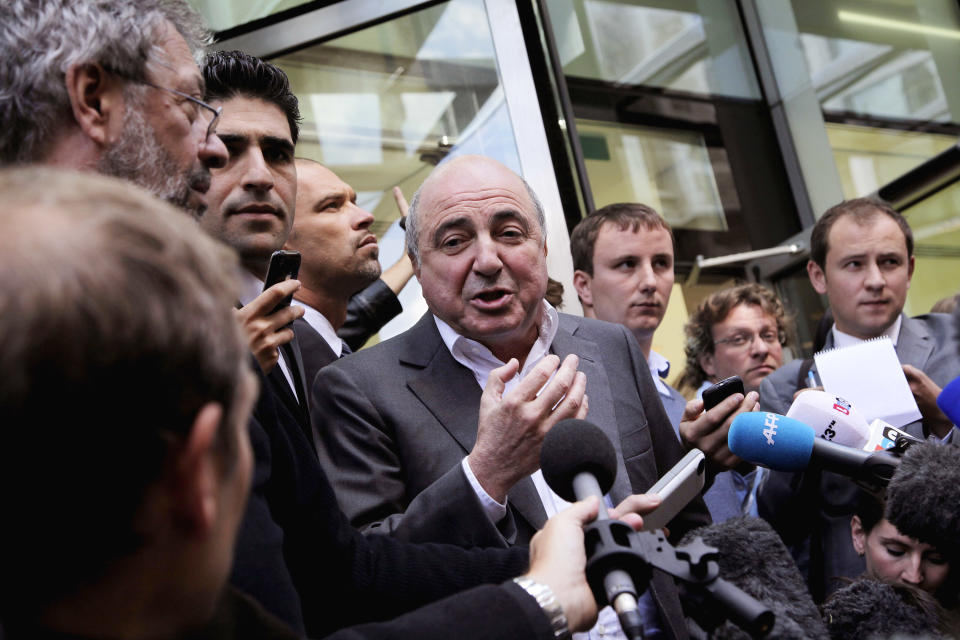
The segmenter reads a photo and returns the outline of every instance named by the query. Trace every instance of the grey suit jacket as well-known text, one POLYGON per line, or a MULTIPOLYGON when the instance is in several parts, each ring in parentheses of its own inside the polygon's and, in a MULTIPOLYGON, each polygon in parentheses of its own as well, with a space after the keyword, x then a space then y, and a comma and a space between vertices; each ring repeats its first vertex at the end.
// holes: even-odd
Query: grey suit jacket
MULTIPOLYGON (((849 523, 857 505, 858 488, 844 476, 826 472, 791 473, 773 471, 758 497, 759 514, 769 521, 798 557, 809 552, 808 581, 814 596, 819 599, 832 591, 834 577, 857 577, 864 569, 863 559, 857 555, 852 546, 849 523)), ((960 375, 960 358, 951 315, 945 314, 928 314, 912 318, 903 316, 896 349, 900 363, 912 365, 923 371, 941 387, 960 375)), ((792 404, 802 360, 794 360, 765 378, 759 390, 761 410, 785 414, 792 404)), ((922 438, 924 434, 921 421, 906 425, 907 432, 922 438)), ((832 332, 828 335, 825 348, 833 348, 832 332)))
MULTIPOLYGON (((320 457, 335 486, 341 506, 356 526, 409 539, 451 542, 467 546, 526 543, 547 517, 532 480, 525 478, 508 493, 508 517, 499 529, 491 523, 463 473, 460 462, 475 444, 481 390, 472 372, 455 361, 442 341, 429 312, 408 332, 325 367, 316 378, 313 389, 315 424, 321 439, 320 457)), ((645 491, 682 456, 683 450, 662 407, 645 362, 633 336, 623 326, 560 314, 560 326, 550 350, 562 358, 573 352, 580 357, 580 370, 586 374, 590 407, 588 419, 608 434, 618 453, 618 474, 610 494, 615 503, 632 493, 645 491)), ((668 624, 681 618, 675 588, 665 574, 654 578, 654 596, 668 624)), ((670 524, 671 535, 678 536, 710 519, 699 497, 670 524)), ((682 630, 674 629, 674 636, 685 636, 682 630)))

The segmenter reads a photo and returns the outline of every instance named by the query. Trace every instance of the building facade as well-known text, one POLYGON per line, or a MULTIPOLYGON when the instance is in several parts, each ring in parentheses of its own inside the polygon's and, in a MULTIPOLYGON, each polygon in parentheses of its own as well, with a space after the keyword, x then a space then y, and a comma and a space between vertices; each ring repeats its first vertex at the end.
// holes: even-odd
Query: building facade
MULTIPOLYGON (((674 227, 677 243, 677 289, 654 348, 682 361, 681 325, 687 311, 705 295, 738 279, 773 285, 797 314, 802 351, 808 349, 824 302, 809 288, 804 267, 810 228, 823 210, 845 198, 879 194, 905 213, 916 234, 917 269, 905 310, 915 316, 960 288, 960 10, 958 0, 447 0, 443 1, 381 0, 304 1, 192 0, 218 33, 218 46, 266 57, 289 73, 305 119, 297 154, 321 161, 357 189, 360 203, 375 214, 385 264, 402 251, 391 188, 398 184, 409 197, 442 157, 470 153, 491 155, 525 176, 543 200, 548 214, 549 270, 565 287, 564 310, 578 312, 568 248, 568 231, 590 210, 614 202, 639 201, 657 208, 674 227)), ((414 283, 402 296, 407 312, 381 333, 387 337, 410 325, 425 309, 414 283)))

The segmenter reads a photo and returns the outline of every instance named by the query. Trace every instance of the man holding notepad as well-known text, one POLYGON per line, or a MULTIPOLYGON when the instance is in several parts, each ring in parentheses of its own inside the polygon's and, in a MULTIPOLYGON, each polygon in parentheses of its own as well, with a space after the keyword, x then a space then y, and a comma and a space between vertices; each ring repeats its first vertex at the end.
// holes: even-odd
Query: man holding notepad
MULTIPOLYGON (((912 435, 947 441, 958 440, 955 427, 938 408, 935 399, 944 385, 960 374, 956 340, 950 315, 932 314, 910 318, 902 313, 914 267, 912 231, 903 216, 883 203, 863 198, 843 202, 829 209, 816 223, 811 236, 811 258, 806 267, 814 290, 828 298, 835 322, 826 340, 825 349, 842 349, 876 338, 890 338, 922 418, 901 427, 912 435)), ((840 576, 855 577, 864 571, 863 561, 851 547, 848 525, 856 503, 856 486, 846 478, 830 473, 807 472, 801 475, 774 471, 759 498, 760 513, 776 528, 788 545, 806 550, 809 541, 808 583, 815 598, 821 599, 834 588, 833 578, 840 576)), ((807 371, 818 371, 807 362, 795 359, 766 378, 760 386, 761 410, 785 414, 799 389, 806 387, 807 371)), ((871 407, 854 407, 869 414, 871 407)))

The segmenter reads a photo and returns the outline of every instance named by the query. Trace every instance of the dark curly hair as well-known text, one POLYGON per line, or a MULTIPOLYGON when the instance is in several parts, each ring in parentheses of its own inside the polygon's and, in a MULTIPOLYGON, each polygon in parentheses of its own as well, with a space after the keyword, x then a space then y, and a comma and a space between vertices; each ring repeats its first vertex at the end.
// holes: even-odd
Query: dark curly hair
POLYGON ((735 307, 745 304, 758 306, 767 314, 775 318, 778 330, 786 336, 785 346, 791 345, 794 341, 793 320, 776 294, 764 286, 754 283, 749 283, 718 291, 707 297, 690 316, 684 328, 686 336, 685 350, 686 364, 679 381, 679 387, 687 386, 695 390, 707 379, 707 375, 700 365, 699 355, 714 353, 713 325, 722 322, 735 307))

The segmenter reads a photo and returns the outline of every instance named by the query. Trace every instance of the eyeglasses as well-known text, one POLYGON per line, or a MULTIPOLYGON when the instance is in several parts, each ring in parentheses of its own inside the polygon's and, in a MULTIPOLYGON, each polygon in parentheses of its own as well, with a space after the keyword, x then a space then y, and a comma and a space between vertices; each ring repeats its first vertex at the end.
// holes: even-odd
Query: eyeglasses
POLYGON ((154 84, 146 80, 135 78, 129 75, 108 67, 104 67, 107 71, 113 74, 135 83, 144 85, 159 90, 164 91, 185 99, 199 108, 197 115, 204 114, 210 119, 207 125, 205 140, 215 134, 218 121, 222 113, 222 107, 215 107, 195 97, 183 92, 154 84))
MULTIPOLYGON (((713 341, 713 345, 726 344, 732 349, 741 349, 753 343, 758 334, 751 332, 741 332, 727 338, 713 341)), ((760 339, 769 346, 778 343, 782 346, 786 344, 786 335, 784 331, 764 331, 759 334, 760 339)))
POLYGON ((205 140, 215 133, 218 121, 222 113, 222 107, 215 107, 201 100, 181 91, 159 86, 144 80, 139 80, 138 82, 147 86, 176 95, 185 99, 201 108, 201 112, 211 118, 207 126, 205 140))

